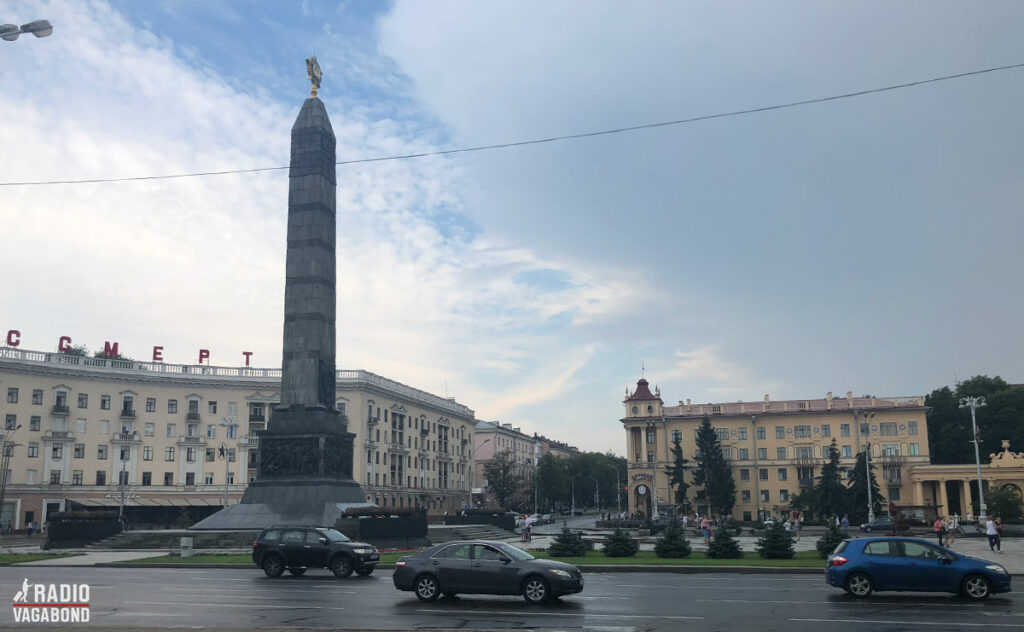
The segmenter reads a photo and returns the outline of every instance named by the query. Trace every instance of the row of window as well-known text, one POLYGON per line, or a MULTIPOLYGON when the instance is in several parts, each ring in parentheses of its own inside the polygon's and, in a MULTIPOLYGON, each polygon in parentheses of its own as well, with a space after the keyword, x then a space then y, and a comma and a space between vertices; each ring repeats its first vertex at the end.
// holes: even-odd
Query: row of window
MULTIPOLYGON (((64 443, 54 443, 51 447, 51 458, 57 460, 62 459, 64 455, 64 443)), ((27 458, 38 458, 40 454, 39 442, 28 442, 27 447, 27 458)), ((199 452, 197 447, 185 447, 185 462, 196 462, 199 452)), ((85 444, 75 443, 72 458, 79 459, 85 458, 85 444)), ((108 460, 109 445, 98 445, 97 450, 97 460, 108 460)), ((170 462, 176 461, 176 447, 167 447, 164 451, 164 460, 170 462)), ((214 448, 205 448, 205 462, 215 462, 218 451, 214 448)), ((152 446, 143 446, 142 451, 144 461, 152 461, 154 452, 152 446)), ((119 456, 121 461, 128 461, 130 457, 130 448, 126 446, 120 448, 119 456)), ((226 455, 229 462, 234 462, 236 458, 236 451, 233 447, 226 450, 226 455)), ((225 452, 220 455, 225 457, 225 452)))
MULTIPOLYGON (((888 498, 893 501, 900 501, 900 487, 888 487, 888 498)), ((751 490, 740 490, 740 502, 744 504, 751 504, 751 490)), ((779 490, 778 499, 778 503, 788 503, 791 497, 789 490, 779 490)), ((760 502, 767 503, 771 502, 771 494, 770 490, 764 489, 760 491, 760 502)))
MULTIPOLYGON (((5 430, 15 430, 17 426, 17 414, 6 414, 4 424, 5 430)), ((87 419, 76 419, 74 425, 74 431, 80 434, 86 434, 88 426, 87 419)), ((31 416, 29 431, 41 431, 41 416, 31 416)), ((110 420, 98 420, 99 434, 105 435, 110 433, 110 420)), ((197 437, 200 433, 197 424, 187 424, 186 429, 186 437, 197 437)), ((177 438, 177 423, 166 423, 166 437, 177 438)), ((63 419, 54 419, 52 424, 55 431, 67 431, 67 422, 63 419)), ((217 425, 207 423, 205 431, 205 436, 212 439, 217 437, 217 425)), ((147 421, 144 425, 144 435, 148 437, 155 436, 155 423, 147 421)), ((231 439, 237 438, 237 424, 226 425, 226 438, 231 439)), ((132 428, 125 423, 121 428, 121 433, 130 434, 132 428)))
MULTIPOLYGON (((134 412, 134 397, 130 395, 122 395, 122 411, 134 412)), ((19 387, 7 387, 7 403, 16 404, 19 400, 19 387)), ((55 407, 64 408, 68 407, 67 398, 67 392, 58 390, 56 394, 55 407)), ((77 409, 87 409, 89 397, 88 393, 77 393, 77 409)), ((44 390, 40 389, 33 389, 31 404, 36 405, 42 405, 44 390)), ((111 395, 100 395, 100 410, 107 410, 111 409, 111 395)), ((167 399, 167 413, 172 414, 178 413, 178 399, 167 399)), ((189 399, 188 404, 188 413, 193 414, 198 414, 200 401, 196 399, 189 399)), ((157 404, 157 398, 146 398, 145 412, 156 412, 157 404)), ((218 409, 217 401, 208 401, 207 406, 208 414, 216 414, 218 409)), ((228 411, 230 415, 237 415, 237 403, 231 401, 230 406, 233 410, 228 411)))
MULTIPOLYGON (((63 472, 58 469, 50 470, 49 483, 53 485, 59 485, 63 483, 63 472)), ((72 470, 71 484, 76 486, 84 484, 83 470, 72 470)), ((26 484, 39 484, 38 470, 28 469, 26 473, 26 484)), ((100 486, 107 485, 107 472, 98 470, 95 474, 95 485, 100 486)), ((142 472, 141 486, 152 486, 152 472, 142 472)), ((170 472, 164 472, 164 486, 174 486, 174 474, 170 472)), ((186 473, 185 486, 195 486, 196 473, 186 473)), ((203 480, 205 485, 214 485, 214 473, 204 473, 203 480)), ((119 480, 118 485, 128 484, 128 472, 119 472, 119 480)), ((228 485, 234 485, 234 474, 228 473, 228 485)), ((10 476, 10 471, 8 471, 8 479, 10 476)))
MULTIPOLYGON (((405 487, 412 489, 449 489, 449 477, 447 472, 442 472, 439 477, 411 476, 403 474, 404 470, 393 468, 390 473, 386 472, 365 472, 365 485, 388 486, 390 481, 390 486, 400 486, 404 477, 405 487)), ((465 479, 458 479, 457 483, 463 483, 465 479)))
MULTIPOLYGON (((421 442, 420 436, 412 436, 406 437, 403 430, 393 430, 390 436, 391 443, 403 446, 412 449, 420 449, 421 445, 424 450, 439 451, 443 454, 451 454, 455 456, 469 456, 469 450, 467 445, 459 445, 455 450, 451 449, 447 440, 447 434, 443 432, 441 440, 432 440, 424 437, 421 442)), ((380 443, 382 435, 380 428, 368 430, 367 440, 380 443)), ((383 434, 383 442, 388 443, 390 438, 386 429, 383 434)), ((449 430, 443 426, 444 431, 449 430)))
MULTIPOLYGON (((811 438, 817 435, 821 437, 831 437, 831 424, 821 424, 815 434, 811 425, 796 425, 789 429, 785 426, 775 426, 775 438, 784 439, 789 435, 795 438, 811 438)), ((899 434, 899 427, 897 422, 882 422, 877 425, 878 431, 881 436, 895 436, 899 434)), ((727 428, 714 428, 718 441, 730 441, 732 431, 727 428)), ((748 439, 748 429, 741 426, 735 430, 735 439, 743 441, 748 439)), ((918 435, 918 425, 916 421, 911 421, 906 424, 906 431, 908 435, 918 435)), ((646 428, 646 441, 651 444, 656 443, 656 428, 646 428)), ((840 424, 840 437, 851 437, 851 424, 840 424)), ((767 438, 767 428, 759 425, 756 429, 757 438, 762 440, 767 438)), ((860 429, 860 435, 869 436, 871 431, 870 424, 862 423, 860 429)), ((682 441, 682 430, 674 429, 671 434, 673 442, 682 441)), ((695 440, 699 432, 698 428, 694 430, 695 440)))
MULTIPOLYGON (((746 448, 735 448, 723 447, 723 455, 728 460, 734 460, 745 461, 750 459, 750 451, 746 448)), ((795 459, 814 459, 815 446, 795 446, 794 449, 795 459)), ((900 446, 896 444, 882 444, 881 449, 882 456, 900 456, 900 446)), ((788 447, 776 447, 774 459, 785 460, 789 458, 788 447)), ((911 443, 906 446, 908 456, 920 456, 920 443, 911 443)), ((853 457, 853 447, 849 445, 838 446, 841 457, 848 458, 853 457)), ((757 448, 757 457, 760 461, 769 459, 767 448, 757 448)), ((647 463, 656 463, 656 452, 652 450, 647 452, 647 463)), ((828 458, 828 446, 820 446, 819 458, 828 458)), ((695 458, 700 458, 700 449, 695 451, 695 458)), ((640 457, 636 454, 636 461, 640 463, 640 457)), ((865 446, 861 446, 860 451, 864 450, 865 446)))

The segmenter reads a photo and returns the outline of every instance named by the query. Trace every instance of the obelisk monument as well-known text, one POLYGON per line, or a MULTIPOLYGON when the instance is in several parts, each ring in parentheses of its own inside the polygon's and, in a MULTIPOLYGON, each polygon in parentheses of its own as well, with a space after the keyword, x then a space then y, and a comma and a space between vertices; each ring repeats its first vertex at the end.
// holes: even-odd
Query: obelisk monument
POLYGON ((352 478, 354 434, 347 432, 347 419, 336 410, 335 332, 336 314, 336 140, 324 103, 317 97, 322 75, 315 57, 307 60, 307 72, 313 85, 310 98, 306 99, 291 130, 281 400, 266 429, 259 436, 257 478, 247 487, 240 505, 229 506, 192 527, 197 529, 254 528, 278 524, 317 524, 332 526, 345 506, 365 504, 360 487, 352 478))

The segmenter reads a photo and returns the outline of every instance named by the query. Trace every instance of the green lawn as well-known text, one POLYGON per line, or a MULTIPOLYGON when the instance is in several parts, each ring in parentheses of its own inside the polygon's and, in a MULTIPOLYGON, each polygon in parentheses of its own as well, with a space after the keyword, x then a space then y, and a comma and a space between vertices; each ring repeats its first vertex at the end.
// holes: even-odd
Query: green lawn
POLYGON ((76 554, 0 554, 0 565, 17 563, 30 562, 41 560, 72 557, 76 554))

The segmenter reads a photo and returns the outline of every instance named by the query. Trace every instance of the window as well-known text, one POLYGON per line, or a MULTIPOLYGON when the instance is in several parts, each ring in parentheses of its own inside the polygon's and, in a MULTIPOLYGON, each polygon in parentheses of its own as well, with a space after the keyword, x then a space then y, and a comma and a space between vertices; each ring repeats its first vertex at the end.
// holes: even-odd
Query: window
POLYGON ((106 460, 108 456, 108 445, 99 445, 98 448, 97 458, 100 460, 106 460))
POLYGON ((195 473, 191 472, 186 473, 186 477, 185 486, 195 486, 195 473))
POLYGON ((32 416, 30 419, 30 431, 39 431, 41 428, 41 416, 32 416))
POLYGON ((830 425, 824 423, 821 427, 821 436, 824 437, 829 437, 831 436, 830 425))
POLYGON ((39 454, 39 442, 30 442, 28 445, 28 458, 38 458, 39 454))
POLYGON ((237 417, 237 402, 228 402, 228 417, 237 417))
POLYGON ((813 446, 799 446, 795 448, 796 452, 796 457, 799 459, 813 459, 813 446))
POLYGON ((156 410, 156 398, 150 398, 146 398, 145 411, 149 413, 154 413, 156 410))
POLYGON ((216 457, 216 453, 214 448, 206 448, 205 453, 205 462, 214 462, 216 457))
POLYGON ((79 459, 85 457, 85 443, 76 443, 74 446, 74 458, 79 459))
POLYGON ((746 440, 748 439, 746 427, 742 427, 738 429, 738 439, 741 440, 746 440))
POLYGON ((168 423, 166 426, 166 437, 172 438, 176 436, 176 424, 172 423, 168 423))
POLYGON ((74 470, 72 476, 72 485, 77 485, 79 486, 83 484, 83 470, 74 470))
POLYGON ((79 393, 77 397, 77 407, 80 409, 87 409, 88 405, 88 395, 83 393, 79 393))
POLYGON ((646 442, 649 444, 654 444, 656 441, 656 429, 652 428, 648 428, 646 431, 646 442))
POLYGON ((152 486, 152 472, 142 472, 142 486, 152 486))
POLYGON ((743 481, 749 481, 750 479, 750 470, 748 469, 741 469, 740 472, 740 480, 743 481))
POLYGON ((761 459, 767 459, 767 448, 759 448, 757 449, 758 453, 758 458, 761 459))
POLYGON ((852 457, 852 447, 848 445, 843 445, 842 448, 842 456, 845 457, 852 457))
POLYGON ((111 397, 108 395, 101 395, 100 406, 100 410, 109 410, 111 406, 111 397))
POLYGON ((191 463, 196 462, 196 455, 195 448, 189 446, 186 450, 186 462, 191 463))
POLYGON ((227 439, 237 439, 237 431, 238 427, 237 424, 232 424, 227 427, 226 434, 227 439))
POLYGON ((167 447, 165 450, 165 461, 170 462, 175 460, 175 447, 167 447))
POLYGON ((104 435, 109 434, 109 420, 99 420, 99 434, 104 435))
POLYGON ((76 432, 81 433, 85 433, 86 431, 87 423, 85 419, 76 419, 76 432))
POLYGON ((851 436, 850 431, 850 425, 848 424, 841 424, 840 428, 842 437, 847 437, 851 436))
POLYGON ((775 429, 775 434, 777 439, 780 439, 785 438, 785 428, 781 426, 776 426, 775 429))
POLYGON ((146 422, 144 428, 144 435, 148 437, 154 436, 155 432, 155 424, 151 422, 146 422))
POLYGON ((26 484, 38 484, 38 471, 34 469, 30 469, 26 471, 26 484))
POLYGON ((143 461, 153 461, 153 446, 144 446, 143 449, 143 461))
POLYGON ((56 459, 61 459, 63 451, 63 444, 55 443, 51 449, 51 458, 56 459))
POLYGON ((918 426, 916 421, 908 422, 907 428, 908 430, 908 434, 913 435, 918 435, 918 426))
POLYGON ((217 412, 217 402, 215 401, 209 401, 208 404, 208 410, 209 414, 216 414, 217 412))
POLYGON ((177 414, 177 399, 169 399, 168 402, 167 412, 170 414, 177 414))
POLYGON ((191 398, 188 402, 188 415, 199 415, 199 401, 191 398))
POLYGON ((870 428, 868 423, 861 423, 860 426, 860 433, 865 436, 869 434, 869 432, 870 428))
POLYGON ((165 472, 164 477, 164 486, 173 486, 173 472, 165 472))
POLYGON ((96 485, 101 486, 106 485, 106 471, 96 471, 96 485))
POLYGON ((788 476, 787 469, 785 468, 778 468, 778 480, 780 481, 784 481, 788 480, 788 476))
POLYGON ((118 472, 118 485, 127 486, 129 484, 130 472, 122 470, 118 472))
POLYGON ((769 480, 768 469, 766 468, 760 468, 759 471, 759 478, 760 480, 765 481, 769 480))
POLYGON ((42 405, 43 401, 43 391, 40 389, 34 389, 32 396, 32 405, 42 405))
POLYGON ((779 498, 780 502, 784 503, 789 502, 789 491, 787 490, 780 490, 779 494, 779 498))
POLYGON ((894 444, 885 444, 882 448, 882 456, 897 456, 899 453, 898 445, 894 444))
POLYGON ((870 542, 864 546, 864 554, 876 556, 890 556, 895 552, 891 552, 890 545, 894 543, 887 541, 876 541, 874 542, 870 542))
POLYGON ((134 416, 134 397, 130 395, 122 395, 122 415, 129 416, 134 416))
POLYGON ((801 438, 808 438, 812 436, 811 426, 807 425, 798 425, 794 427, 794 436, 801 438))
POLYGON ((236 452, 235 448, 230 448, 227 450, 228 456, 228 462, 235 462, 236 458, 236 452))
POLYGON ((760 494, 761 498, 761 502, 770 502, 770 495, 769 490, 761 490, 760 494))
POLYGON ((653 451, 648 451, 647 454, 647 462, 650 463, 654 463, 655 461, 655 452, 653 451))
POLYGON ((227 484, 230 485, 234 485, 235 481, 234 474, 233 472, 229 472, 228 475, 227 484))
POLYGON ((206 425, 206 434, 207 438, 216 438, 216 426, 211 424, 206 425))
POLYGON ((738 448, 738 460, 749 460, 749 450, 746 448, 738 448))
POLYGON ((19 389, 15 387, 9 387, 7 390, 7 403, 18 403, 18 395, 19 389))
POLYGON ((672 442, 682 442, 682 431, 678 429, 674 429, 672 432, 672 442))
POLYGON ((900 501, 900 487, 888 487, 889 499, 891 501, 900 501))
POLYGON ((5 430, 15 430, 17 426, 16 415, 12 414, 7 414, 5 418, 5 430))
POLYGON ((757 439, 761 440, 766 439, 766 429, 764 426, 760 426, 758 427, 757 428, 757 439))
POLYGON ((214 481, 214 477, 212 473, 205 473, 204 476, 204 484, 207 485, 213 485, 214 481))
POLYGON ((897 434, 897 424, 894 422, 884 422, 880 424, 880 431, 881 435, 886 436, 893 436, 897 434))
POLYGON ((908 447, 909 447, 909 455, 914 456, 920 456, 919 447, 919 443, 910 443, 908 447))
POLYGON ((741 490, 741 503, 751 503, 751 497, 750 490, 741 490))
POLYGON ((786 459, 786 448, 784 447, 778 447, 777 450, 777 454, 776 458, 779 459, 786 459))
POLYGON ((729 438, 729 430, 726 428, 715 428, 716 437, 720 441, 727 441, 729 438))

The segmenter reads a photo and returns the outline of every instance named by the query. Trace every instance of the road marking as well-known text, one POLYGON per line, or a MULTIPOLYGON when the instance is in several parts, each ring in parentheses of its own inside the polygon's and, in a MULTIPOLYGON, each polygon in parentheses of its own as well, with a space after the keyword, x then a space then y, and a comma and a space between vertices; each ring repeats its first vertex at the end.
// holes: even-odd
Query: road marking
POLYGON ((940 626, 948 628, 967 627, 1012 627, 1017 628, 1024 627, 1024 624, 979 623, 940 621, 931 622, 907 620, 897 620, 831 619, 809 618, 791 618, 790 621, 801 622, 826 622, 830 623, 879 624, 909 626, 940 626))
POLYGON ((857 607, 868 606, 874 607, 890 605, 899 606, 954 607, 958 608, 967 607, 971 607, 975 608, 984 607, 979 604, 947 603, 921 603, 897 601, 887 602, 874 602, 866 601, 852 602, 807 601, 789 600, 755 600, 733 599, 696 599, 697 602, 751 603, 777 603, 800 604, 811 604, 833 606, 853 606, 857 607))
POLYGON ((453 616, 457 615, 461 619, 473 619, 475 615, 523 616, 572 617, 582 617, 589 618, 596 617, 619 618, 648 619, 704 620, 703 616, 659 615, 622 615, 618 614, 562 613, 539 611, 534 612, 526 611, 465 610, 460 611, 433 609, 417 609, 416 612, 420 612, 453 616))
MULTIPOLYGON (((156 605, 191 606, 220 607, 237 607, 254 608, 250 605, 214 603, 180 602, 163 602, 141 601, 126 601, 125 604, 156 605)), ((257 606, 253 609, 299 609, 320 610, 324 609, 331 610, 346 610, 342 607, 308 606, 287 606, 264 605, 257 606)))

